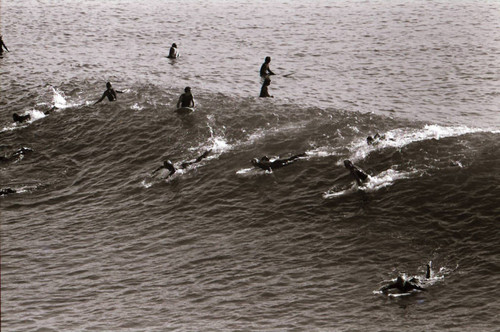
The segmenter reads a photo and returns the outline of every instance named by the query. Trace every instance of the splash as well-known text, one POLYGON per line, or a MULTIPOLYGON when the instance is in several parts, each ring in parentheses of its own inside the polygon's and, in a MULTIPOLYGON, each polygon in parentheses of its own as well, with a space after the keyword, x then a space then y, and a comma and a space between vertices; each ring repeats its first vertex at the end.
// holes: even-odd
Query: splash
POLYGON ((379 140, 376 145, 368 145, 365 138, 356 140, 349 146, 349 150, 354 152, 347 158, 354 162, 355 162, 366 158, 371 152, 387 148, 393 148, 400 149, 409 144, 422 141, 434 139, 438 140, 449 137, 456 137, 467 134, 485 132, 494 132, 493 130, 481 128, 472 128, 465 126, 451 126, 451 127, 436 125, 427 125, 419 129, 410 129, 406 128, 400 129, 395 129, 381 134, 384 138, 379 140))

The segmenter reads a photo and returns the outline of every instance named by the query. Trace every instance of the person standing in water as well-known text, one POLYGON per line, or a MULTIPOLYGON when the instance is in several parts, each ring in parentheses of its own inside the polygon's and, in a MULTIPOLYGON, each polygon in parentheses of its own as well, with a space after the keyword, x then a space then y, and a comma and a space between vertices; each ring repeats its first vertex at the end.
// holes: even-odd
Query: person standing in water
POLYGON ((4 53, 3 52, 3 48, 6 48, 4 49, 8 52, 10 52, 4 42, 3 43, 2 35, 0 35, 0 54, 4 53))
POLYGON ((101 102, 105 98, 107 97, 110 102, 115 101, 117 100, 117 96, 116 93, 124 93, 121 91, 115 90, 112 88, 112 84, 109 82, 107 82, 106 85, 107 89, 103 94, 102 96, 94 105, 101 102))
POLYGON ((186 87, 184 90, 185 92, 180 96, 178 101, 177 104, 177 109, 181 108, 182 107, 193 107, 193 109, 195 105, 194 100, 193 94, 192 96, 191 92, 191 88, 190 87, 186 87))
POLYGON ((268 90, 268 86, 269 86, 271 82, 270 78, 266 77, 261 88, 260 96, 258 97, 266 97, 275 98, 269 94, 268 90))
POLYGON ((169 58, 176 58, 178 57, 178 53, 177 46, 175 43, 173 43, 169 51, 168 59, 169 58))
POLYGON ((260 69, 260 76, 263 78, 265 78, 269 76, 270 75, 275 75, 269 68, 271 60, 271 57, 267 56, 265 59, 265 61, 262 65, 260 69))

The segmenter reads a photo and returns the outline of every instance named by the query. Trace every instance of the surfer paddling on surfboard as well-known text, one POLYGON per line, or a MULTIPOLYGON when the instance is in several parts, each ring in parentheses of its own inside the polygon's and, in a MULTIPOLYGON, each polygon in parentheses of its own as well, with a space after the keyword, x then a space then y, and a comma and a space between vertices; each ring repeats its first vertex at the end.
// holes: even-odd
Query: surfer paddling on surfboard
POLYGON ((193 96, 191 92, 191 88, 189 87, 187 87, 184 89, 185 93, 181 94, 177 103, 177 108, 178 110, 182 108, 194 108, 195 105, 193 96))
POLYGON ((301 154, 295 155, 285 159, 276 159, 271 161, 268 156, 264 156, 259 159, 260 158, 255 158, 251 160, 252 166, 257 167, 267 171, 271 171, 274 169, 283 167, 292 163, 297 159, 306 155, 307 154, 303 153, 301 154))
POLYGON ((354 165, 352 163, 350 160, 345 160, 344 163, 345 168, 347 168, 355 179, 358 185, 362 185, 363 182, 367 181, 369 177, 365 172, 354 165))
MULTIPOLYGON (((163 165, 158 168, 152 172, 152 176, 154 176, 156 172, 157 172, 162 169, 167 169, 170 173, 166 176, 168 177, 172 176, 176 171, 177 170, 173 164, 170 160, 165 160, 167 161, 164 161, 163 165)), ((182 162, 181 164, 181 168, 184 169, 193 164, 199 162, 203 159, 207 157, 212 150, 207 150, 201 155, 197 158, 193 160, 189 161, 182 162)))
MULTIPOLYGON (((427 290, 414 283, 418 282, 418 278, 413 278, 409 280, 405 280, 405 278, 399 275, 395 281, 387 285, 380 288, 380 291, 385 294, 390 290, 393 289, 397 290, 402 293, 408 293, 414 290, 426 291, 427 290)), ((431 275, 430 266, 428 263, 426 267, 427 268, 425 278, 430 280, 431 275)))

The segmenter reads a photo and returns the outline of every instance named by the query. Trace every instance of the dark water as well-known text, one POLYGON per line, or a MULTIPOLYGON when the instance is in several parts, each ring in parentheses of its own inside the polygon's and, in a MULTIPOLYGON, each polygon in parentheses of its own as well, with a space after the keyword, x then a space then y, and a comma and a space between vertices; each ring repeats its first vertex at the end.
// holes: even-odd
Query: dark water
MULTIPOLYGON (((396 81, 381 92, 371 86, 372 80, 355 76, 363 67, 352 48, 339 55, 349 69, 344 79, 357 88, 358 106, 347 106, 357 92, 338 91, 339 97, 312 102, 300 86, 315 86, 312 93, 335 83, 339 77, 323 70, 332 64, 328 58, 314 57, 315 70, 273 79, 274 100, 256 99, 260 83, 256 73, 261 60, 248 64, 243 56, 220 60, 242 74, 236 79, 202 56, 199 62, 194 60, 207 39, 241 56, 262 31, 250 28, 252 14, 268 33, 282 24, 258 15, 266 3, 189 2, 194 22, 179 38, 185 45, 180 59, 172 63, 158 54, 169 49, 165 29, 183 24, 164 19, 182 5, 154 0, 148 10, 144 2, 66 2, 64 9, 48 1, 36 6, 27 1, 2 6, 4 40, 11 51, 1 57, 0 152, 5 156, 24 146, 34 151, 0 164, 0 187, 17 189, 18 193, 1 196, 1 325, 7 331, 269 331, 494 331, 498 329, 499 290, 500 138, 498 111, 498 61, 490 58, 498 53, 498 16, 488 11, 500 7, 498 2, 424 3, 402 6, 402 2, 353 3, 278 2, 270 13, 317 42, 329 34, 326 27, 313 36, 302 22, 322 7, 324 23, 341 14, 348 35, 334 35, 347 43, 359 29, 359 17, 366 18, 367 30, 377 35, 374 10, 398 21, 432 9, 444 32, 452 35, 454 25, 438 18, 448 17, 452 23, 469 16, 490 18, 476 25, 464 23, 468 30, 463 39, 449 39, 452 57, 470 60, 477 40, 466 36, 493 36, 494 42, 482 46, 488 61, 475 63, 480 73, 492 73, 480 90, 478 76, 455 76, 447 99, 432 86, 409 89, 415 78, 403 69, 396 81), (399 274, 422 275, 431 261, 432 277, 426 284, 427 291, 391 298, 376 291, 399 274), (302 152, 308 154, 289 166, 270 173, 251 168, 250 159, 264 155, 285 157, 302 152), (150 175, 166 158, 178 165, 211 149, 210 157, 167 178, 150 175), (198 109, 190 115, 178 116, 172 108, 186 84, 192 85, 198 109), (348 158, 371 175, 370 182, 358 189, 341 163, 348 158), (92 105, 100 96, 108 79, 121 91, 117 102, 92 105), (133 46, 154 39, 151 60, 133 46), (33 120, 21 125, 12 123, 11 113, 31 114, 33 120), (387 138, 375 146, 367 146, 365 137, 379 132, 387 138), (29 57, 29 46, 34 47, 42 39, 47 49, 29 57), (232 17, 225 25, 209 25, 218 17, 232 17), (47 116, 42 113, 54 104, 60 108, 47 116), (43 22, 47 29, 26 34, 43 22), (476 100, 455 99, 455 93, 476 100), (123 47, 120 32, 128 32, 123 47), (470 48, 452 48, 469 43, 470 48)), ((369 66, 383 79, 385 61, 392 57, 394 72, 412 62, 388 52, 388 58, 369 66)), ((300 32, 285 41, 276 36, 274 53, 284 58, 289 45, 300 45, 300 32)), ((433 50, 427 64, 439 63, 444 51, 433 50)), ((431 29, 423 17, 422 35, 431 29)), ((455 68, 469 67, 466 61, 458 61, 455 68)))

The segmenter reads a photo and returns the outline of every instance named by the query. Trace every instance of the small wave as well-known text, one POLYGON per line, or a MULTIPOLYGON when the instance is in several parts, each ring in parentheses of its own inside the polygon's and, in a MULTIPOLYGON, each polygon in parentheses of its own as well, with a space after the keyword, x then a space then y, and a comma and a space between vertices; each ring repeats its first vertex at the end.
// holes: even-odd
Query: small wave
POLYGON ((412 129, 404 128, 391 130, 381 134, 386 138, 380 140, 374 145, 368 145, 365 138, 354 141, 349 147, 349 151, 355 151, 347 158, 354 162, 364 159, 371 153, 374 151, 389 148, 395 148, 399 149, 412 143, 433 139, 439 140, 440 139, 450 137, 456 137, 467 134, 485 132, 490 132, 494 133, 495 131, 491 129, 477 128, 472 128, 465 126, 451 126, 427 125, 420 129, 412 129))

